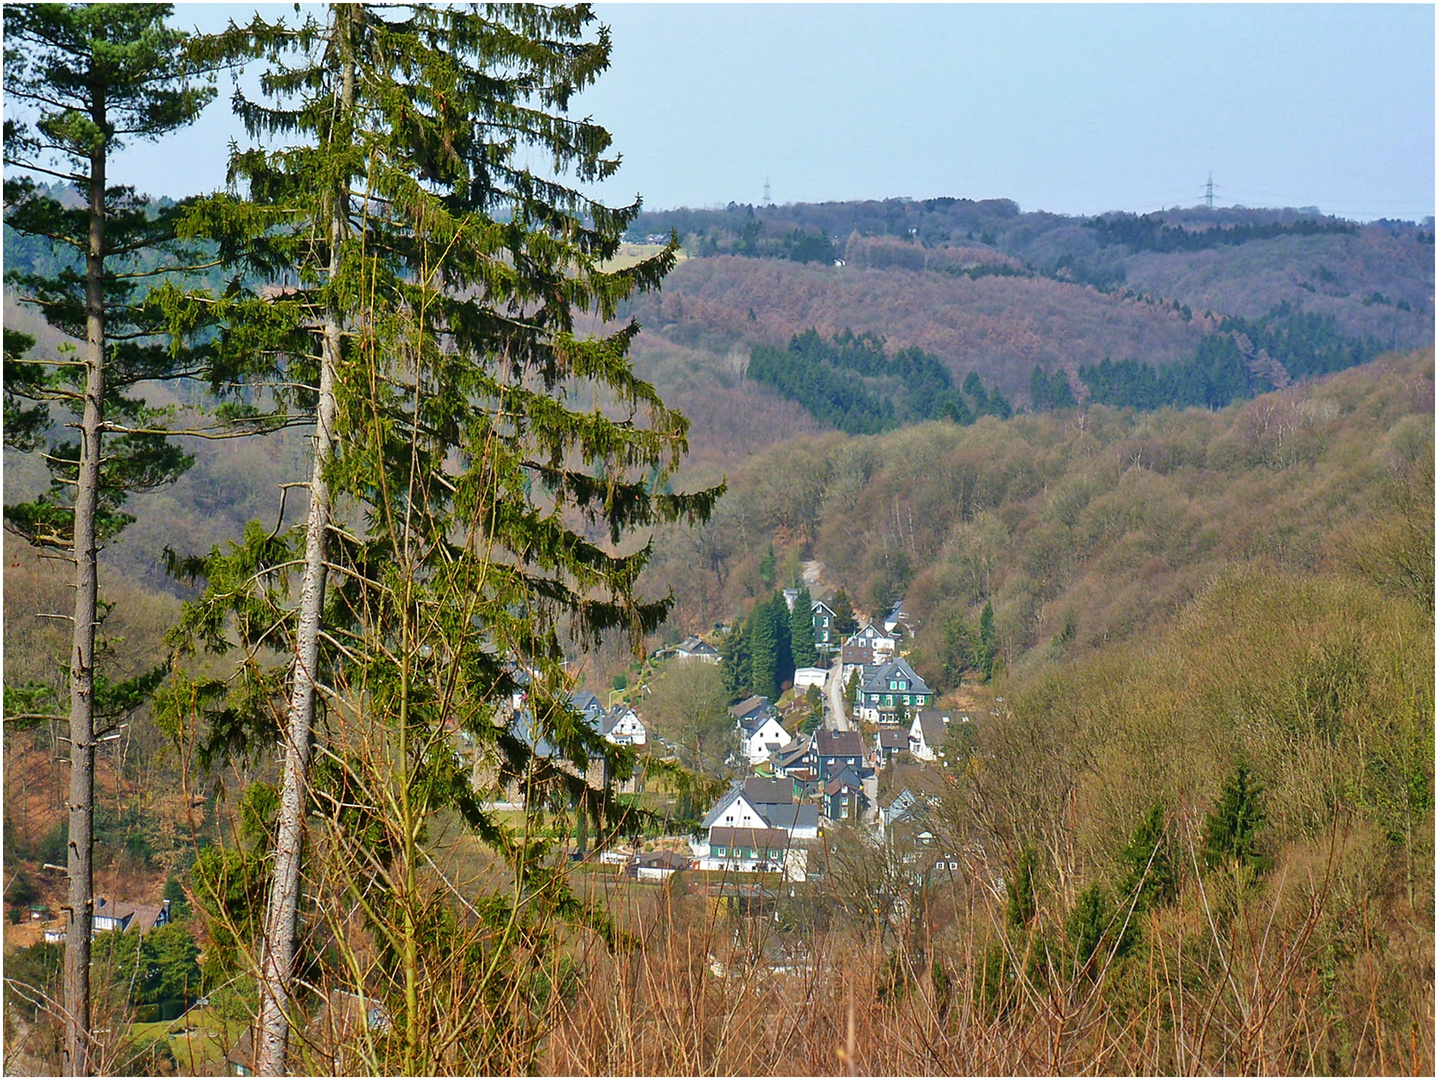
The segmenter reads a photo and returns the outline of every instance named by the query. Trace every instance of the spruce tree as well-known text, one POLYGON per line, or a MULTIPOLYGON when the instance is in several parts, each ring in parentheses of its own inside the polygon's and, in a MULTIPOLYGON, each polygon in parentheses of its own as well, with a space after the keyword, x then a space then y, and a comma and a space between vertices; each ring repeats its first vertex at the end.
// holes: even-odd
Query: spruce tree
POLYGON ((1051 396, 1051 383, 1049 377, 1040 366, 1036 365, 1032 373, 1030 381, 1030 408, 1034 411, 1041 411, 1052 407, 1051 396))
POLYGON ((790 617, 792 658, 795 667, 812 667, 818 665, 819 657, 815 637, 812 596, 806 585, 799 589, 790 617))
POLYGON ((752 653, 746 621, 736 620, 733 627, 722 643, 720 665, 726 693, 731 704, 752 693, 752 653))
MULTIPOLYGON (((503 970, 520 979, 525 958, 504 944, 545 913, 583 910, 549 871, 531 831, 510 832, 450 754, 432 750, 456 724, 500 771, 493 785, 523 784, 528 806, 568 805, 607 823, 611 792, 588 787, 583 771, 602 758, 605 776, 629 775, 633 754, 608 745, 568 707, 561 631, 588 647, 607 631, 626 632, 635 646, 662 621, 670 602, 641 599, 635 585, 650 551, 617 554, 628 531, 707 515, 718 491, 672 494, 668 480, 686 448, 686 423, 633 373, 627 353, 636 325, 593 339, 575 334, 576 311, 613 321, 623 299, 659 283, 676 249, 621 271, 605 271, 639 206, 614 210, 591 200, 564 180, 597 181, 614 170, 606 131, 566 115, 569 99, 608 66, 608 32, 588 38, 589 8, 518 5, 479 9, 334 5, 294 27, 257 19, 214 40, 214 56, 263 56, 277 100, 260 105, 237 94, 236 109, 252 131, 299 141, 232 157, 236 192, 202 203, 189 219, 195 234, 217 240, 227 261, 266 274, 283 288, 215 297, 171 296, 175 322, 220 329, 222 356, 239 376, 299 386, 287 404, 316 422, 308 522, 289 549, 258 529, 232 550, 189 565, 211 587, 189 611, 191 629, 213 644, 236 579, 284 595, 290 559, 302 563, 298 605, 288 612, 292 690, 280 744, 285 776, 263 953, 260 1070, 284 1070, 293 989, 305 805, 313 798, 385 810, 348 813, 332 830, 359 855, 386 867, 366 921, 400 988, 396 1071, 429 1072, 444 1038, 424 1021, 420 988, 466 961, 478 965, 465 993, 482 995, 503 970), (427 819, 444 808, 457 811, 511 863, 520 896, 537 887, 548 905, 493 897, 477 929, 499 935, 480 950, 440 961, 422 845, 427 819), (552 160, 560 176, 541 178, 522 163, 528 146, 552 160), (362 524, 332 520, 337 498, 359 508, 362 524), (616 406, 620 418, 573 403, 574 392, 616 406), (311 775, 310 752, 317 735, 324 740, 323 767, 311 775), (378 723, 374 736, 359 740, 348 724, 378 723), (605 536, 596 544, 571 524, 578 520, 605 536), (522 691, 522 717, 508 711, 522 691)), ((487 1033, 466 1028, 448 1045, 479 1049, 487 1033)), ((240 635, 266 631, 253 619, 240 635)))
POLYGON ((771 597, 769 603, 775 648, 775 656, 774 665, 776 692, 786 683, 792 683, 795 667, 793 656, 791 614, 788 606, 781 592, 776 591, 771 597))
POLYGON ((1177 896, 1179 878, 1173 855, 1163 807, 1153 806, 1138 827, 1122 855, 1128 869, 1120 885, 1121 894, 1132 899, 1135 910, 1144 910, 1169 902, 1177 896))
POLYGON ((992 679, 995 668, 996 653, 997 649, 992 601, 986 601, 980 617, 978 633, 978 643, 976 659, 976 665, 986 681, 992 679))
POLYGON ((1217 803, 1206 819, 1202 847, 1205 864, 1214 867, 1230 864, 1265 869, 1269 860, 1261 850, 1257 838, 1267 818, 1262 803, 1263 787, 1254 781, 1252 773, 1246 763, 1239 763, 1223 783, 1217 803))
POLYGON ((772 594, 755 604, 751 611, 746 634, 750 650, 751 686, 754 693, 772 700, 777 698, 779 679, 779 628, 774 617, 772 600, 777 594, 772 594))
POLYGON ((213 95, 202 70, 185 58, 183 33, 166 27, 170 5, 35 4, 6 6, 4 88, 8 101, 29 111, 4 122, 5 222, 20 234, 46 238, 63 254, 58 274, 11 274, 23 300, 38 306, 53 327, 85 343, 75 359, 23 358, 32 342, 6 339, 5 381, 6 443, 24 449, 44 448, 52 480, 49 491, 29 503, 5 506, 5 525, 39 546, 67 551, 76 568, 69 689, 69 798, 68 890, 63 1009, 66 1018, 65 1071, 86 1076, 94 1067, 89 984, 93 898, 94 768, 97 726, 96 630, 100 620, 97 551, 132 519, 122 511, 127 494, 164 485, 185 469, 191 460, 165 438, 158 411, 130 393, 143 381, 176 377, 191 359, 173 354, 158 341, 144 303, 147 278, 157 271, 142 261, 173 238, 173 215, 153 215, 131 188, 111 184, 109 157, 128 140, 156 138, 191 123, 213 95), (70 415, 79 442, 46 440, 52 402, 70 415), (32 177, 52 176, 84 195, 82 207, 68 206, 32 177))

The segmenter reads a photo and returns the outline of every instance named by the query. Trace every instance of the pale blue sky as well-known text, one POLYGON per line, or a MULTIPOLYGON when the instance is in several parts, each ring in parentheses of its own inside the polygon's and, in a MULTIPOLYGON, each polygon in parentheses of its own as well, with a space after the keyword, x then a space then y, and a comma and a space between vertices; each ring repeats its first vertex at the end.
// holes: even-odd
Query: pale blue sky
MULTIPOLYGON (((601 192, 610 202, 627 202, 638 191, 651 209, 762 201, 766 176, 775 202, 942 196, 1013 198, 1026 210, 1085 213, 1196 204, 1211 169, 1218 205, 1313 205, 1344 216, 1422 218, 1434 209, 1435 21, 1433 5, 799 5, 599 4, 595 9, 614 34, 612 69, 577 105, 613 132, 625 167, 601 192)), ((145 190, 177 196, 221 185, 225 142, 243 136, 227 113, 227 86, 198 127, 156 146, 138 146, 116 163, 115 175, 145 190)), ((178 21, 208 29, 255 5, 179 5, 178 21)))

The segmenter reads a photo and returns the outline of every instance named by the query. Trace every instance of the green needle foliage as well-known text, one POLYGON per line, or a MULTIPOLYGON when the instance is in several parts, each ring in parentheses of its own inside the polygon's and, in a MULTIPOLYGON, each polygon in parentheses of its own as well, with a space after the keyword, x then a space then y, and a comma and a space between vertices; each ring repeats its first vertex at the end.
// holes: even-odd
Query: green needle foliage
POLYGON ((184 34, 166 27, 169 5, 12 5, 4 10, 5 222, 21 236, 42 241, 65 254, 52 274, 20 273, 9 276, 22 301, 38 308, 53 328, 86 344, 82 353, 62 345, 56 357, 25 357, 35 342, 7 332, 4 352, 5 442, 23 451, 41 452, 52 479, 48 491, 30 502, 4 506, 5 525, 34 545, 69 552, 75 569, 69 690, 68 909, 62 1006, 66 1025, 65 1070, 87 1076, 95 1065, 91 1041, 90 946, 93 907, 94 771, 97 720, 109 706, 136 707, 153 683, 112 686, 97 672, 96 635, 104 614, 98 591, 98 550, 133 519, 122 511, 128 494, 164 486, 187 468, 191 459, 168 440, 164 415, 133 391, 145 381, 191 376, 201 357, 164 346, 145 300, 146 280, 173 269, 154 257, 158 248, 185 262, 185 253, 174 246, 174 215, 152 216, 131 188, 109 184, 109 156, 131 138, 153 139, 191 123, 213 95, 204 62, 194 63, 183 53, 184 34), (34 181, 37 174, 60 178, 84 197, 78 206, 62 201, 34 181), (54 439, 46 428, 55 421, 78 433, 78 439, 54 439))
POLYGON ((1210 866, 1230 864, 1266 869, 1269 861, 1261 850, 1257 839, 1267 817, 1262 803, 1263 787, 1255 782, 1248 766, 1241 762, 1223 783, 1216 806, 1206 819, 1202 850, 1205 863, 1210 866))
MULTIPOLYGON (((704 520, 720 490, 673 494, 668 483, 687 447, 687 423, 634 374, 627 353, 638 327, 630 323, 591 337, 576 328, 580 312, 612 325, 625 298, 658 285, 677 248, 620 271, 605 270, 638 206, 611 210, 565 183, 603 179, 616 167, 604 129, 566 116, 567 101, 608 66, 607 32, 587 41, 588 7, 388 8, 338 5, 295 26, 258 20, 214 40, 212 57, 263 57, 269 104, 236 95, 235 109, 254 133, 295 139, 293 145, 232 155, 233 192, 195 205, 189 234, 216 242, 226 260, 283 287, 205 295, 172 290, 165 303, 178 332, 216 332, 221 363, 284 408, 324 408, 319 382, 332 377, 334 440, 322 479, 351 520, 326 527, 328 585, 320 626, 316 763, 307 786, 325 828, 307 842, 304 892, 337 901, 310 908, 299 933, 338 941, 339 980, 384 1000, 395 1019, 393 1040, 363 1048, 366 1065, 413 1074, 440 1067, 485 1071, 486 1055, 530 1036, 510 1028, 526 995, 538 994, 558 920, 610 935, 604 920, 570 895, 549 838, 570 836, 576 811, 608 830, 618 819, 607 778, 632 774, 632 752, 609 745, 568 706, 564 636, 582 649, 617 631, 638 643, 661 624, 671 601, 642 598, 635 586, 651 550, 626 538, 667 522, 704 520), (509 889, 476 895, 433 870, 436 823, 459 819, 508 867, 509 889), (489 807, 501 798, 522 799, 528 811, 519 825, 489 807), (524 162, 531 151, 552 162, 559 178, 538 177, 524 162), (491 1023, 455 1027, 480 1007, 491 1023)), ((220 651, 236 643, 251 657, 294 640, 294 573, 304 541, 251 528, 244 542, 176 566, 207 585, 177 638, 220 651)), ((210 740, 263 731, 263 710, 226 710, 229 733, 210 724, 210 740)))
POLYGON ((797 668, 817 666, 819 659, 815 638, 812 608, 813 604, 811 594, 807 587, 801 587, 796 598, 790 620, 793 665, 797 668))

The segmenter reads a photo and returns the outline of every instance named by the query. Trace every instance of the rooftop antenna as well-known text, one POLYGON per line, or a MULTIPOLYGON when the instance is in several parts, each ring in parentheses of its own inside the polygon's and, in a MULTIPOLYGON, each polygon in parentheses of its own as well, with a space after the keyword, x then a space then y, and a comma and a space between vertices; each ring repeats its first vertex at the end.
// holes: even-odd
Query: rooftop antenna
POLYGON ((1205 200, 1209 210, 1213 210, 1214 199, 1213 180, 1211 170, 1210 170, 1207 183, 1205 200))
POLYGON ((771 191, 769 177, 766 175, 764 186, 763 203, 766 206, 772 206, 771 191))

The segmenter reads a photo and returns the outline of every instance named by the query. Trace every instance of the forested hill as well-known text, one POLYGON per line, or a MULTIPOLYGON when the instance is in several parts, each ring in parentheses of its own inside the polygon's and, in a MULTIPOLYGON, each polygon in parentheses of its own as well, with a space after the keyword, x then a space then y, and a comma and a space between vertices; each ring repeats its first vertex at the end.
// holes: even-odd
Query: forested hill
POLYGON ((673 589, 679 601, 669 632, 677 635, 729 619, 775 587, 792 585, 807 560, 822 562, 825 586, 844 589, 859 610, 880 615, 899 597, 919 626, 914 658, 919 670, 942 689, 953 685, 964 664, 963 646, 988 602, 993 606, 1003 662, 1017 674, 1154 633, 1220 576, 1244 567, 1303 578, 1333 574, 1355 577, 1431 612, 1433 592, 1433 353, 1429 350, 1384 359, 1223 409, 1143 412, 1098 406, 1069 412, 982 418, 970 427, 934 421, 875 436, 804 435, 757 455, 736 473, 710 524, 662 535, 651 575, 654 590, 673 589))
POLYGON ((1433 342, 1434 249, 1432 223, 1355 223, 1306 210, 1189 210, 1079 218, 1022 210, 1010 200, 894 200, 645 213, 628 235, 637 243, 679 234, 688 255, 657 294, 640 299, 631 310, 645 329, 636 347, 641 369, 693 419, 696 465, 728 466, 788 435, 815 430, 875 431, 940 414, 941 408, 914 407, 915 396, 897 384, 815 365, 792 346, 811 332, 830 344, 849 335, 879 342, 890 364, 918 350, 941 365, 956 389, 974 375, 1018 410, 1062 406, 1068 399, 1147 408, 1196 405, 1211 408, 1364 362, 1387 350, 1421 348, 1433 342))

